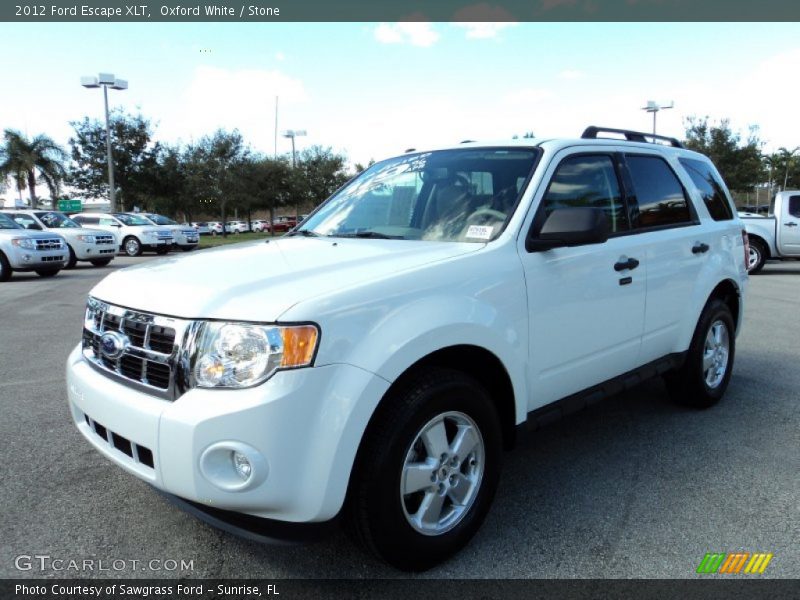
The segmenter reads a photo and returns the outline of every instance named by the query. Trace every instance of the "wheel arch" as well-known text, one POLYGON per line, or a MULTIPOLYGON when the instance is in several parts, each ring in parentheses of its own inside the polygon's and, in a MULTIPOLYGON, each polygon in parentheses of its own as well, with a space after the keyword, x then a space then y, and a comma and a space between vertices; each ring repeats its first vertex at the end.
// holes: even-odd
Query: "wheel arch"
POLYGON ((772 254, 772 250, 768 241, 764 239, 761 235, 748 233, 748 238, 750 242, 756 241, 760 243, 765 253, 765 259, 771 258, 772 254))

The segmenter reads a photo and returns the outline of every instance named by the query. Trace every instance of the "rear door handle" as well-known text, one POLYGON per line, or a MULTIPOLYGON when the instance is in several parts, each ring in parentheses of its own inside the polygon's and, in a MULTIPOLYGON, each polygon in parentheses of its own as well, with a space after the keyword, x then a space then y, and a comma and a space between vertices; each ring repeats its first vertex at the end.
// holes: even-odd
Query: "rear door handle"
POLYGON ((784 226, 790 227, 794 227, 798 226, 796 222, 789 222, 784 224, 786 225, 784 226))
POLYGON ((698 243, 692 248, 692 252, 695 254, 699 254, 707 252, 710 248, 708 244, 702 243, 698 243))
POLYGON ((615 271, 619 272, 627 269, 632 270, 638 267, 640 263, 637 259, 633 258, 629 258, 625 261, 620 261, 615 263, 614 267, 615 271))

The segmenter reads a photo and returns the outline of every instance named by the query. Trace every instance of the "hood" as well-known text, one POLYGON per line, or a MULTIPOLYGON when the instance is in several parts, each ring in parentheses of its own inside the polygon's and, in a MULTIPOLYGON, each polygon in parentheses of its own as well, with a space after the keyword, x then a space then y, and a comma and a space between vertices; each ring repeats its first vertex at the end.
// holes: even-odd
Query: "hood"
POLYGON ((260 321, 273 321, 298 302, 390 275, 479 250, 484 244, 336 238, 293 238, 243 243, 217 249, 196 251, 192 254, 165 258, 116 271, 104 279, 90 292, 92 296, 111 303, 143 311, 178 317, 260 321))
POLYGON ((79 227, 77 228, 59 228, 47 229, 46 232, 59 235, 68 239, 72 239, 80 235, 99 235, 106 236, 110 235, 114 237, 113 233, 106 230, 93 228, 79 227))
POLYGON ((10 238, 17 237, 24 237, 38 239, 49 239, 58 238, 63 241, 65 239, 60 234, 50 230, 43 231, 24 229, 0 229, 0 235, 10 238))

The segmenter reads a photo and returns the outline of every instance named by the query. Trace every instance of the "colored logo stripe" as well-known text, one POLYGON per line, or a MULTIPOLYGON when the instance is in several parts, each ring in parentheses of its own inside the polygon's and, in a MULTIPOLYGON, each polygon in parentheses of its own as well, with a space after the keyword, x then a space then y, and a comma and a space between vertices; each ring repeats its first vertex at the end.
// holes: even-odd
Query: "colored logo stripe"
POLYGON ((743 572, 747 574, 762 574, 773 557, 773 553, 756 553, 752 554, 745 552, 738 553, 707 553, 696 570, 697 573, 706 574, 716 573, 727 574, 739 574, 744 567, 743 572))

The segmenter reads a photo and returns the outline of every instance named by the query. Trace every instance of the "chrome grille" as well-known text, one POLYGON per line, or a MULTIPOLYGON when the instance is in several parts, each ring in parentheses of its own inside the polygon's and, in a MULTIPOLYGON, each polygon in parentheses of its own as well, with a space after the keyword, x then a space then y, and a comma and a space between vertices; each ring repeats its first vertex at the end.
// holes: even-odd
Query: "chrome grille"
POLYGON ((181 231, 181 234, 185 236, 197 236, 198 234, 199 233, 195 230, 185 230, 181 231))
POLYGON ((196 332, 196 326, 194 322, 137 311, 103 302, 90 297, 87 304, 82 343, 83 355, 93 367, 119 381, 144 390, 151 394, 172 400, 176 398, 187 389, 189 361, 182 348, 188 348, 190 339, 196 332), (108 332, 118 332, 118 339, 123 341, 121 354, 104 352, 102 342, 103 335, 108 332))
POLYGON ((41 251, 50 250, 58 250, 63 248, 61 239, 57 238, 49 238, 45 239, 35 239, 36 245, 36 249, 41 251))
POLYGON ((111 235, 99 235, 95 234, 95 244, 101 245, 114 244, 114 237, 111 235))

